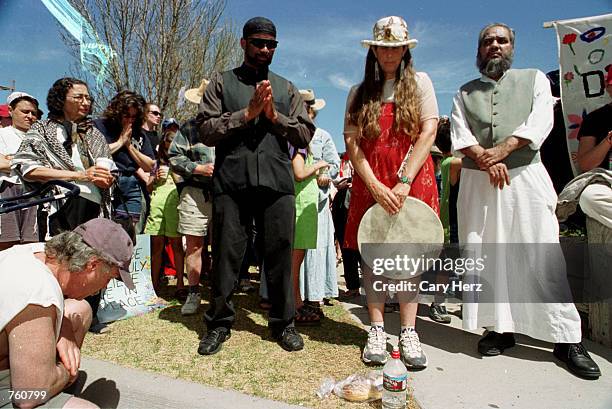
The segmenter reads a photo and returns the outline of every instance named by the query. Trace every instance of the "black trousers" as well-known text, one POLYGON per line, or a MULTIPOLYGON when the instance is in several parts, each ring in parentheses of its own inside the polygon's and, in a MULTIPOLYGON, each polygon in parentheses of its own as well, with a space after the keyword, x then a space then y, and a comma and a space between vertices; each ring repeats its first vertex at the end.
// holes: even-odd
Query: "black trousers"
POLYGON ((291 258, 295 220, 295 195, 276 192, 266 188, 261 187, 214 196, 213 201, 213 267, 211 279, 211 289, 212 297, 209 310, 204 314, 204 320, 208 330, 219 327, 231 328, 237 316, 231 298, 236 285, 249 240, 249 230, 254 218, 259 242, 261 246, 263 262, 266 269, 266 277, 269 294, 269 300, 272 306, 269 312, 269 327, 275 333, 293 324, 295 309, 291 271, 291 258))
POLYGON ((332 208, 332 215, 336 237, 340 244, 343 261, 343 268, 346 285, 348 290, 355 290, 360 288, 359 270, 360 258, 360 254, 358 250, 349 249, 344 247, 344 236, 348 214, 348 210, 344 205, 344 203, 348 189, 343 189, 336 194, 332 208))

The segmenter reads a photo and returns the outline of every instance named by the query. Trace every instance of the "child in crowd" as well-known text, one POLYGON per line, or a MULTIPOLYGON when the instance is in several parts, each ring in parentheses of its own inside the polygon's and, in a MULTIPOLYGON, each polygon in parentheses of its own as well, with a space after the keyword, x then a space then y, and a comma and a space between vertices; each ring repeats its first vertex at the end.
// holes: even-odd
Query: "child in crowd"
POLYGON ((147 184, 147 188, 151 193, 150 211, 144 232, 151 235, 151 271, 153 287, 158 293, 160 284, 160 273, 162 265, 162 255, 166 239, 170 244, 174 254, 174 262, 176 267, 177 289, 177 296, 186 293, 183 282, 184 254, 181 237, 177 230, 178 224, 178 204, 179 198, 177 189, 169 167, 168 150, 178 130, 168 127, 163 130, 163 137, 158 147, 156 163, 151 171, 151 175, 147 184))

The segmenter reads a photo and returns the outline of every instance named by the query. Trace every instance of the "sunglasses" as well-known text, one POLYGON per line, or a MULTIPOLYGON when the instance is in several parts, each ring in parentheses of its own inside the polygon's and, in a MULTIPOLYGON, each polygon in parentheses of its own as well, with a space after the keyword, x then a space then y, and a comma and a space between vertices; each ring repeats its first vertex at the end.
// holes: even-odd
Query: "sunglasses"
POLYGON ((149 113, 154 115, 155 116, 160 116, 162 115, 161 112, 157 111, 149 111, 149 113))
POLYGON ((254 46, 259 49, 263 49, 265 47, 270 50, 272 50, 276 49, 278 45, 278 41, 274 40, 264 39, 254 38, 250 38, 248 41, 254 46))

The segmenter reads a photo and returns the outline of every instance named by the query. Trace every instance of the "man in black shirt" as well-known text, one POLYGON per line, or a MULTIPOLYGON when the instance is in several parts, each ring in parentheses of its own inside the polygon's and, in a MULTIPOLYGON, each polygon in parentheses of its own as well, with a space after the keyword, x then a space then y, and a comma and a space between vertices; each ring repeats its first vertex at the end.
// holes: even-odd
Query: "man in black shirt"
POLYGON ((157 149, 160 139, 158 132, 158 128, 162 117, 163 116, 159 107, 152 103, 146 103, 144 111, 144 118, 142 128, 143 133, 149 140, 152 149, 156 154, 157 149))
POLYGON ((294 184, 288 145, 305 148, 314 134, 315 128, 308 116, 299 92, 292 83, 268 70, 278 43, 274 24, 266 18, 256 16, 245 23, 240 44, 244 51, 244 62, 240 67, 214 75, 203 96, 197 121, 202 142, 217 149, 213 178, 213 249, 212 298, 210 308, 204 316, 209 332, 201 340, 198 352, 204 355, 214 354, 220 350, 222 344, 230 335, 230 330, 235 320, 235 311, 230 297, 238 280, 240 267, 246 250, 249 224, 253 218, 261 235, 262 251, 270 300, 269 325, 272 335, 285 350, 292 351, 303 349, 303 341, 293 325, 295 313, 291 274, 291 253, 294 234, 295 212, 294 184))
MULTIPOLYGON (((612 175, 612 129, 612 101, 589 113, 584 119, 578 134, 579 144, 577 155, 577 162, 582 172, 594 172, 606 170, 609 179, 612 175), (596 168, 602 168, 595 171, 596 168)), ((579 201, 582 211, 588 216, 597 221, 607 228, 612 230, 612 189, 609 184, 601 183, 591 183, 582 191, 579 201)), ((608 95, 612 98, 612 65, 609 65, 605 84, 608 95)))

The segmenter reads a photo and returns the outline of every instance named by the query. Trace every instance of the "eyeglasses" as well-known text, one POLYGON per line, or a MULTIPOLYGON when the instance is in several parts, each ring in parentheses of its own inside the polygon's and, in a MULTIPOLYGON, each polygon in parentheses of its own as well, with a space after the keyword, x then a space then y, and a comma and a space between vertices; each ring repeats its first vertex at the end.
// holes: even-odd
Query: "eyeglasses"
POLYGON ((155 116, 160 116, 162 115, 161 112, 157 111, 150 111, 147 113, 153 114, 155 116))
POLYGON ((77 102, 85 102, 90 103, 92 102, 92 98, 88 95, 84 94, 75 94, 77 95, 74 95, 66 96, 77 102))
POLYGON ((278 45, 278 41, 274 40, 266 39, 255 38, 251 38, 247 40, 254 46, 259 49, 263 49, 265 47, 270 50, 272 50, 276 49, 278 45))

